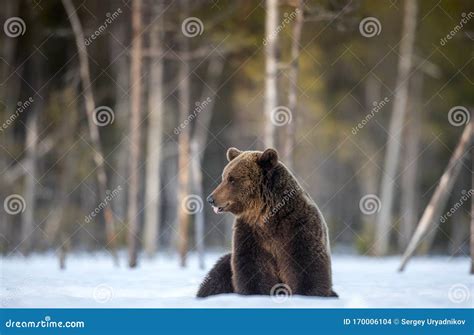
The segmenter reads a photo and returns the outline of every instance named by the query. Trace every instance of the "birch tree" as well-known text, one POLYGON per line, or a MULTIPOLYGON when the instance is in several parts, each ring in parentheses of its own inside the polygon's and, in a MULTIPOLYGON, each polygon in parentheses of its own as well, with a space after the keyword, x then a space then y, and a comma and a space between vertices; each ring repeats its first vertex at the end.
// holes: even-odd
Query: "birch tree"
MULTIPOLYGON (((81 78, 83 89, 83 93, 89 129, 90 138, 94 147, 93 158, 96 166, 99 194, 100 199, 105 199, 107 187, 107 177, 105 169, 104 158, 100 141, 98 127, 94 122, 94 111, 96 106, 92 90, 92 83, 90 77, 87 49, 84 43, 84 35, 81 23, 71 0, 62 0, 65 9, 72 27, 74 33, 76 45, 78 49, 79 61, 79 73, 81 78)), ((106 206, 103 211, 106 229, 107 246, 111 251, 115 264, 118 265, 118 258, 115 249, 115 227, 113 215, 109 206, 106 206)))
MULTIPOLYGON (((178 140, 178 201, 177 213, 178 223, 178 248, 181 266, 186 266, 186 260, 189 241, 189 223, 190 219, 186 204, 189 194, 189 170, 190 162, 189 158, 190 154, 190 129, 189 125, 181 129, 178 140)), ((179 84, 178 90, 179 102, 179 122, 183 122, 188 119, 189 113, 191 88, 190 85, 190 68, 189 59, 185 57, 181 62, 179 66, 179 72, 178 76, 179 84)), ((180 40, 180 52, 183 54, 189 54, 189 38, 182 33, 180 40)), ((182 17, 183 21, 188 15, 188 0, 181 0, 180 4, 183 13, 182 17)))
POLYGON ((273 113, 278 104, 278 85, 277 81, 278 73, 278 30, 277 32, 279 11, 278 8, 278 0, 266 0, 265 39, 265 93, 265 104, 264 109, 265 113, 264 134, 264 145, 267 147, 275 147, 275 126, 272 113, 273 113))
POLYGON ((375 255, 380 256, 387 254, 389 245, 389 240, 392 222, 392 210, 394 201, 396 173, 399 163, 401 135, 407 107, 409 78, 409 75, 412 64, 413 50, 415 38, 416 22, 418 7, 417 0, 405 0, 402 33, 402 38, 400 44, 400 52, 398 64, 398 72, 394 97, 393 109, 390 122, 387 143, 387 148, 385 156, 384 171, 381 188, 381 208, 377 218, 374 251, 375 255))
MULTIPOLYGON (((204 150, 207 140, 209 127, 215 103, 216 95, 218 88, 218 81, 223 69, 224 61, 220 56, 210 56, 206 85, 204 86, 200 101, 203 106, 196 121, 200 125, 195 125, 195 129, 192 136, 191 145, 191 186, 194 193, 198 195, 201 199, 205 198, 203 191, 202 178, 202 170, 204 150), (204 107, 204 101, 207 102, 204 107)), ((205 267, 204 260, 204 213, 202 209, 195 214, 195 232, 196 248, 198 255, 200 269, 205 267)))
MULTIPOLYGON (((471 266, 470 273, 474 275, 474 198, 472 195, 471 198, 471 205, 470 232, 470 246, 471 266)), ((471 167, 474 168, 474 149, 472 146, 470 150, 471 154, 471 167)), ((474 189, 474 174, 471 174, 471 189, 474 189)), ((472 127, 471 132, 474 132, 474 127, 472 127)), ((471 134, 471 138, 474 138, 474 134, 471 134)))
POLYGON ((288 107, 292 115, 292 121, 287 124, 287 130, 284 155, 286 165, 291 169, 293 168, 294 160, 294 155, 293 155, 295 144, 295 139, 297 116, 297 102, 298 80, 300 49, 300 47, 302 30, 304 21, 304 4, 303 0, 298 0, 296 11, 297 11, 292 33, 291 56, 291 62, 288 77, 289 81, 288 102, 288 107))
POLYGON ((407 118, 408 122, 405 131, 405 138, 403 139, 406 149, 403 156, 403 170, 401 176, 402 180, 401 201, 401 224, 399 238, 399 246, 400 250, 404 250, 407 246, 411 236, 416 226, 418 211, 419 184, 418 177, 418 155, 421 133, 420 129, 421 125, 422 101, 422 74, 415 74, 413 81, 413 86, 411 104, 407 118))
POLYGON ((144 239, 144 248, 148 256, 153 256, 157 250, 160 221, 160 180, 161 170, 160 166, 162 147, 163 99, 163 67, 162 44, 163 18, 161 14, 162 5, 158 2, 152 4, 152 12, 157 18, 150 29, 149 36, 149 46, 151 53, 155 56, 150 59, 149 66, 149 74, 148 115, 148 127, 147 148, 146 171, 145 215, 143 241, 144 239))
POLYGON ((132 35, 131 58, 130 74, 131 94, 131 112, 130 135, 130 155, 128 201, 128 211, 127 215, 128 221, 128 245, 129 257, 128 261, 131 268, 136 267, 137 263, 138 245, 139 215, 138 204, 140 176, 140 166, 139 162, 141 150, 140 133, 141 135, 141 108, 142 86, 141 72, 142 64, 142 0, 133 0, 132 5, 132 35))
POLYGON ((468 147, 472 143, 473 133, 473 127, 474 121, 467 124, 443 174, 421 218, 408 246, 403 255, 402 261, 398 271, 403 271, 406 265, 429 230, 437 218, 439 218, 441 212, 445 206, 455 181, 460 171, 466 152, 469 152, 468 147))

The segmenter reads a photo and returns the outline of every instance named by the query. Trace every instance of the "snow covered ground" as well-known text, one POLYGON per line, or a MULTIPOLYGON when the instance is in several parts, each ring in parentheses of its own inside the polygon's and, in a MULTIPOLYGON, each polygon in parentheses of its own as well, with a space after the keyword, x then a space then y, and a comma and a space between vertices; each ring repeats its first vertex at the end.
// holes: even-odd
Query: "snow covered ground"
MULTIPOLYGON (((103 254, 93 256, 84 254, 71 256, 67 263, 68 268, 63 271, 58 269, 57 259, 52 255, 37 255, 26 259, 18 257, 1 258, 1 302, 4 307, 138 307, 177 308, 181 307, 202 308, 264 307, 277 308, 299 307, 308 308, 335 308, 339 307, 370 308, 428 307, 433 308, 447 307, 452 308, 473 307, 473 277, 468 274, 469 260, 465 258, 455 258, 441 257, 415 259, 410 262, 405 273, 397 273, 396 269, 399 263, 399 258, 372 259, 367 257, 347 256, 333 256, 334 288, 341 298, 337 299, 309 298, 300 296, 284 297, 245 297, 234 295, 223 295, 206 299, 198 299, 194 297, 197 289, 207 270, 198 270, 196 258, 191 255, 188 269, 181 269, 175 256, 161 255, 155 260, 143 260, 138 269, 131 270, 122 265, 119 269, 113 266, 110 258, 103 254)), ((208 268, 212 266, 219 254, 207 255, 206 262, 208 268)))

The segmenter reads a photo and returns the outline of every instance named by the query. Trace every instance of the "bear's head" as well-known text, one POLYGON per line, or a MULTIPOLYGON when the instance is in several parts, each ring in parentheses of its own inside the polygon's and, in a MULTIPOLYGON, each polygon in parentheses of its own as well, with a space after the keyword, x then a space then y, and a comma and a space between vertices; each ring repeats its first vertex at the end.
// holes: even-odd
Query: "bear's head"
POLYGON ((229 162, 224 169, 221 182, 213 192, 207 197, 207 201, 211 204, 215 213, 229 212, 237 216, 253 210, 258 211, 262 204, 262 186, 264 177, 278 165, 278 154, 276 150, 272 149, 267 149, 263 152, 259 151, 241 151, 235 148, 230 148, 227 152, 227 159, 229 162))

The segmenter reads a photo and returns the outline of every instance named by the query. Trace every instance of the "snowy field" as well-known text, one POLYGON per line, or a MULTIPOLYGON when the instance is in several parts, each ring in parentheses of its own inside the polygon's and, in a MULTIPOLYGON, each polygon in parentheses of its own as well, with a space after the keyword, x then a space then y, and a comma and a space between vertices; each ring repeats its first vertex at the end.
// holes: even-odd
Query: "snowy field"
MULTIPOLYGON (((377 259, 353 256, 333 256, 334 290, 339 294, 340 299, 309 298, 300 296, 284 297, 245 297, 234 295, 223 295, 206 299, 198 299, 194 297, 198 287, 207 270, 198 270, 196 259, 191 255, 188 269, 179 268, 177 257, 161 255, 155 260, 143 260, 138 269, 130 270, 123 264, 118 269, 113 266, 110 258, 103 255, 83 255, 71 256, 68 260, 66 270, 62 271, 58 269, 57 259, 51 255, 37 255, 26 259, 18 257, 1 258, 1 303, 5 307, 122 307, 177 308, 181 307, 202 308, 264 307, 279 308, 297 307, 308 308, 336 308, 340 307, 369 308, 428 307, 432 308, 447 307, 452 308, 473 307, 473 277, 468 274, 469 260, 465 258, 454 258, 442 257, 413 259, 409 264, 405 273, 397 273, 396 269, 399 263, 399 258, 377 259)), ((206 260, 207 268, 211 267, 219 254, 208 255, 206 260)))

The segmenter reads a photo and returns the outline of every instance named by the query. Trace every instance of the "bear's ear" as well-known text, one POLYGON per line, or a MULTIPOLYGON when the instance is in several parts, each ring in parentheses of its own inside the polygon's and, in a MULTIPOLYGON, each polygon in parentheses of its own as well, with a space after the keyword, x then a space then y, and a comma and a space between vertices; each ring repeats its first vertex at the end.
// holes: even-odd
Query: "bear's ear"
POLYGON ((257 160, 257 163, 263 168, 269 170, 273 168, 277 165, 278 161, 278 154, 276 150, 271 148, 268 148, 263 152, 257 160))
POLYGON ((239 155, 241 154, 241 151, 235 148, 236 147, 233 147, 229 148, 226 155, 229 162, 231 161, 239 155))

